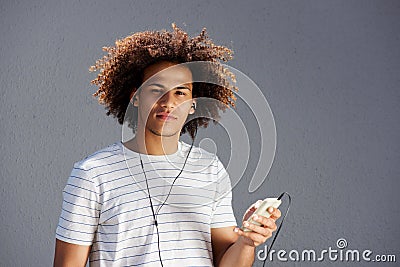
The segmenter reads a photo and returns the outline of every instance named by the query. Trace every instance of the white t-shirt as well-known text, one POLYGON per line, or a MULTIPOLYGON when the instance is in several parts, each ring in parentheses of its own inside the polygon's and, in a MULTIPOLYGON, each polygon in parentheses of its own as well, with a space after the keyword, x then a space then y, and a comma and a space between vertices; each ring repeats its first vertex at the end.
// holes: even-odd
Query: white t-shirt
POLYGON ((146 175, 151 198, 157 218, 159 231, 161 257, 164 266, 212 266, 211 228, 237 226, 231 204, 231 186, 229 177, 218 157, 200 148, 193 146, 183 171, 172 186, 175 178, 181 170, 191 145, 182 142, 178 142, 178 150, 173 154, 160 156, 140 154, 128 149, 120 141, 96 152, 75 164, 63 193, 63 204, 55 238, 69 243, 92 246, 89 258, 90 266, 161 266, 158 253, 158 238, 146 186, 146 180, 140 162, 141 157, 146 175), (164 205, 160 207, 171 191, 164 205))

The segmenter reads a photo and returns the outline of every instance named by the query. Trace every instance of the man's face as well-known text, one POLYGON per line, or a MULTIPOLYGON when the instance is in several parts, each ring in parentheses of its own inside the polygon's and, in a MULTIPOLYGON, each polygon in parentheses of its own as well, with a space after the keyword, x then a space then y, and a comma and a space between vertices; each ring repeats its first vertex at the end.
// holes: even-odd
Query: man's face
POLYGON ((170 62, 162 61, 149 66, 144 71, 143 83, 135 101, 134 105, 138 107, 138 125, 145 125, 145 129, 155 135, 167 137, 179 135, 188 115, 194 112, 192 106, 193 102, 192 95, 192 73, 187 67, 170 62))

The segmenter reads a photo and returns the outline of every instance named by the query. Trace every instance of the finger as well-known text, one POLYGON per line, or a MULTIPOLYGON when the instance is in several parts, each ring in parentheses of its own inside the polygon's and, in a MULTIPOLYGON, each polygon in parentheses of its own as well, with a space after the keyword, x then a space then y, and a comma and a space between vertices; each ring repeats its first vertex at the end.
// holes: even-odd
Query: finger
POLYGON ((239 236, 247 237, 248 238, 253 241, 254 245, 257 246, 260 244, 264 243, 271 235, 270 236, 267 232, 266 236, 255 232, 246 232, 238 228, 235 228, 235 232, 237 232, 239 236))
POLYGON ((271 221, 263 220, 267 218, 265 218, 262 220, 258 217, 257 221, 261 223, 260 224, 255 223, 251 223, 247 221, 246 220, 243 224, 243 227, 260 234, 264 234, 263 235, 267 234, 267 231, 264 230, 270 228, 265 226, 262 223, 263 223, 273 226, 270 222, 271 221))
POLYGON ((253 215, 252 219, 261 224, 263 227, 274 228, 275 224, 275 220, 271 218, 263 217, 265 216, 258 215, 254 214, 256 215, 253 215))
POLYGON ((281 211, 278 209, 271 207, 269 207, 268 210, 269 213, 272 215, 269 217, 275 220, 279 219, 281 216, 281 211))
POLYGON ((269 229, 269 230, 271 233, 277 230, 277 226, 274 219, 263 217, 265 216, 254 215, 253 218, 255 221, 261 224, 260 226, 246 222, 242 223, 244 227, 259 233, 262 234, 264 234, 263 230, 255 230, 259 228, 256 227, 266 228, 269 229))
POLYGON ((253 231, 254 233, 262 235, 266 239, 271 237, 272 235, 272 229, 265 227, 259 226, 254 224, 250 224, 247 228, 253 231))

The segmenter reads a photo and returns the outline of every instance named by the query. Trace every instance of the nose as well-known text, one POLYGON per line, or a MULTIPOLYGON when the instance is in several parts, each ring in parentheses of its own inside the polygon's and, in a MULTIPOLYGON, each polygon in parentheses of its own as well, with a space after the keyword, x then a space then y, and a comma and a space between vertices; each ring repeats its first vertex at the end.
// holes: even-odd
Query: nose
POLYGON ((159 100, 158 103, 159 101, 160 106, 170 109, 171 108, 175 108, 176 106, 176 100, 173 93, 173 90, 168 90, 170 91, 165 92, 159 100))

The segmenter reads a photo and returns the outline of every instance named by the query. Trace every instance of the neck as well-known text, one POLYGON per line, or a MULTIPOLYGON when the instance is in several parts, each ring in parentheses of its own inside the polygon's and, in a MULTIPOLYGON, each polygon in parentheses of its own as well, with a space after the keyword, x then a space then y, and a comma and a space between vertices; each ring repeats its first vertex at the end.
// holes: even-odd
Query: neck
POLYGON ((126 147, 132 150, 142 154, 155 155, 166 155, 173 154, 177 151, 178 147, 179 137, 179 133, 175 135, 167 137, 163 136, 156 135, 146 130, 142 131, 137 130, 135 137, 125 143, 126 147))

